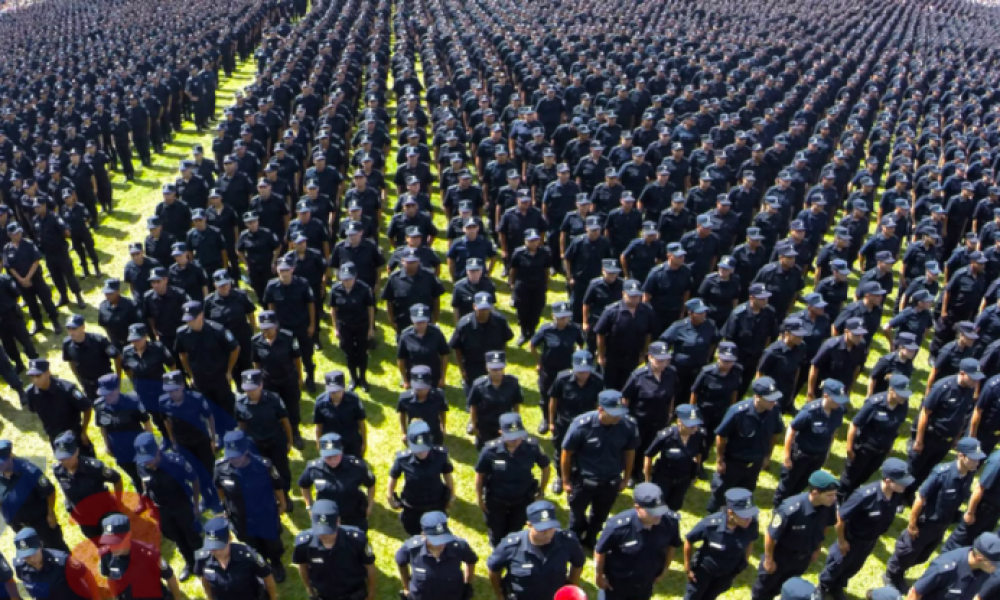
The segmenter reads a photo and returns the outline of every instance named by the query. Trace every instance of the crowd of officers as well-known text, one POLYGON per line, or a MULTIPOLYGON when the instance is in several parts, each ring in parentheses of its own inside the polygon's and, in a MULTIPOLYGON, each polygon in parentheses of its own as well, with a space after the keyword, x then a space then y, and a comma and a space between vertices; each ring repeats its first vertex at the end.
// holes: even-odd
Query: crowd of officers
MULTIPOLYGON (((486 562, 491 588, 499 600, 550 598, 565 584, 578 584, 589 551, 602 599, 649 599, 674 562, 685 572, 687 600, 711 600, 726 592, 762 548, 750 598, 799 600, 818 593, 840 600, 898 514, 910 510, 873 600, 983 600, 995 594, 1000 553, 1000 289, 1000 110, 989 51, 927 43, 929 50, 874 52, 915 35, 909 5, 887 6, 836 37, 754 46, 749 39, 632 33, 619 21, 587 34, 495 35, 474 2, 452 14, 436 1, 265 4, 172 66, 161 51, 121 80, 94 72, 79 85, 39 83, 38 96, 0 98, 0 222, 5 274, 0 276, 0 373, 40 421, 57 463, 40 469, 0 440, 0 514, 16 532, 13 566, 0 559, 8 596, 14 573, 33 598, 96 598, 94 577, 69 553, 57 515, 61 507, 101 551, 100 570, 118 598, 179 598, 178 582, 196 575, 212 600, 276 597, 287 572, 280 515, 294 512, 290 452, 313 442, 319 454, 296 478, 312 527, 295 536, 291 560, 311 598, 372 600, 379 582, 367 530, 380 487, 408 537, 394 555, 406 598, 472 598, 478 555, 447 524, 456 493, 444 389, 460 382, 477 452, 475 494, 493 549, 486 562), (211 148, 195 145, 146 221, 147 238, 129 243, 123 275, 105 279, 96 328, 77 312, 62 320, 59 307, 84 303, 69 248, 103 278, 91 231, 112 207, 109 167, 132 179, 131 145, 146 166, 188 115, 198 131, 215 127, 211 148), (402 441, 383 485, 370 470, 366 407, 368 356, 378 345, 377 318, 391 326, 400 386, 397 408, 402 441), (155 544, 134 539, 123 507, 124 473, 185 563, 176 576, 155 544), (252 53, 258 74, 214 124, 217 73, 252 53), (62 354, 76 381, 56 376, 31 342, 46 316, 63 339, 62 354), (753 492, 773 459, 781 469, 762 543, 753 492), (316 375, 328 317, 346 367, 316 375), (537 381, 523 382, 507 371, 507 358, 526 344, 537 366, 537 381), (551 454, 519 415, 529 391, 539 393, 540 436, 552 436, 551 454), (836 535, 815 588, 802 579, 832 529, 836 535), (825 470, 835 438, 846 432, 846 458, 839 478, 825 470), (712 479, 707 507, 691 506, 687 493, 696 479, 712 479), (547 493, 568 495, 569 525, 563 530, 547 493), (891 454, 905 422, 910 428, 905 461, 891 454), (927 344, 927 386, 917 390, 918 355, 927 344), (315 396, 311 431, 302 416, 302 390, 315 396), (512 294, 513 322, 497 306, 504 284, 512 294), (706 516, 681 534, 681 508, 706 516), (615 502, 631 488, 633 508, 611 515, 615 502), (905 575, 941 551, 912 586, 905 575), (438 325, 450 305, 454 328, 449 338, 438 325), (95 458, 95 431, 114 465, 95 458), (42 263, 61 297, 54 304, 42 263), (876 344, 887 350, 869 366, 876 344), (447 239, 443 257, 431 246, 447 239)), ((652 23, 672 11, 663 4, 646 10, 652 23)), ((977 12, 959 20, 977 32, 977 12)))

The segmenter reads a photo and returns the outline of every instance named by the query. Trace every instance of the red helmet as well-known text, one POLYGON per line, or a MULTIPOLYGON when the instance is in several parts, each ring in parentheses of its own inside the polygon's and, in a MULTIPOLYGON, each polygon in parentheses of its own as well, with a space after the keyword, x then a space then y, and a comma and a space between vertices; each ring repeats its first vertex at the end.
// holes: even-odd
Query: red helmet
POLYGON ((553 600, 587 600, 587 594, 580 588, 573 585, 566 585, 559 589, 555 595, 553 600))

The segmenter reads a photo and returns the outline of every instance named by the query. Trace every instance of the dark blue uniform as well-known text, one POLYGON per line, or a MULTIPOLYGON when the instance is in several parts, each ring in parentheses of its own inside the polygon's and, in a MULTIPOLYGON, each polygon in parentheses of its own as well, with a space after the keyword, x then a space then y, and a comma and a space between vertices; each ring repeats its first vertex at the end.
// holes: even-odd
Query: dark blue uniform
POLYGON ((764 352, 757 367, 757 373, 773 378, 782 396, 779 401, 782 412, 787 413, 794 412, 795 398, 797 392, 798 374, 802 368, 808 369, 805 343, 800 343, 792 347, 781 338, 771 344, 764 352))
POLYGON ((194 484, 197 477, 191 465, 180 455, 170 452, 161 452, 159 463, 155 469, 142 464, 137 467, 143 484, 143 496, 155 504, 158 510, 160 531, 168 539, 174 542, 186 565, 193 567, 195 560, 195 554, 200 547, 200 524, 195 515, 197 507, 194 503, 194 484))
POLYGON ((47 522, 48 508, 48 500, 55 492, 55 487, 40 469, 26 459, 14 457, 11 462, 11 472, 0 472, 0 516, 16 533, 28 526, 35 529, 46 548, 69 552, 58 522, 55 527, 50 527, 47 522))
POLYGON ((359 600, 368 597, 368 567, 374 564, 376 558, 364 532, 354 527, 341 525, 336 532, 336 538, 332 547, 327 548, 311 530, 306 530, 296 536, 291 562, 296 565, 305 566, 308 572, 310 586, 316 593, 318 598, 351 599, 359 600))
POLYGON ((263 558, 247 545, 236 543, 230 543, 230 561, 225 567, 207 550, 199 550, 196 554, 195 572, 211 590, 213 598, 217 600, 245 600, 259 598, 265 593, 264 580, 272 574, 271 568, 263 558))
POLYGON ((680 511, 687 491, 696 474, 697 460, 705 443, 706 431, 699 426, 685 441, 681 436, 678 426, 671 426, 658 432, 646 449, 644 456, 653 460, 651 481, 661 487, 665 504, 673 511, 680 511))
POLYGON ((687 580, 684 600, 714 600, 729 589, 734 579, 748 567, 747 555, 754 542, 759 536, 759 523, 755 516, 747 528, 735 527, 730 529, 728 525, 727 510, 723 511, 711 514, 700 521, 688 532, 685 538, 687 542, 693 545, 702 541, 702 546, 695 551, 690 568, 695 577, 695 582, 687 580))
POLYGON ((541 469, 548 467, 550 462, 536 438, 530 436, 521 442, 513 452, 509 451, 501 438, 488 441, 481 451, 475 466, 476 473, 484 477, 484 498, 486 509, 485 518, 491 546, 496 547, 509 534, 520 530, 526 521, 526 509, 534 500, 540 484, 533 476, 533 467, 537 465, 541 469))
POLYGON ((360 398, 353 392, 344 391, 339 401, 334 403, 330 392, 324 392, 317 397, 314 407, 313 420, 316 425, 320 427, 321 434, 336 433, 341 436, 343 444, 343 450, 345 454, 359 457, 363 457, 363 440, 361 434, 361 424, 367 417, 364 406, 360 398))
POLYGON ((913 585, 913 589, 919 593, 922 600, 971 600, 980 596, 980 591, 991 577, 986 571, 972 568, 969 564, 969 547, 963 547, 945 552, 934 559, 922 575, 913 585))
POLYGON ((281 527, 275 491, 281 491, 283 483, 277 469, 265 458, 249 453, 249 461, 244 467, 235 467, 230 460, 222 459, 215 464, 214 484, 224 495, 223 501, 233 528, 237 535, 272 565, 280 564, 284 550, 281 538, 281 527))
POLYGON ((409 450, 398 452, 390 469, 390 478, 395 479, 404 478, 404 486, 399 496, 402 507, 400 519, 404 529, 409 535, 417 535, 420 531, 420 519, 424 513, 434 511, 443 511, 451 498, 451 491, 445 483, 444 476, 453 472, 454 468, 446 448, 439 446, 433 446, 426 457, 422 459, 409 450))
POLYGON ((751 597, 755 600, 771 600, 780 593, 781 587, 788 578, 801 576, 807 570, 824 539, 824 534, 827 528, 836 524, 836 506, 814 506, 809 499, 809 492, 790 497, 775 510, 768 531, 768 536, 776 542, 773 557, 776 568, 773 573, 768 573, 764 567, 764 556, 760 560, 757 578, 751 590, 751 597))
POLYGON ((550 390, 558 374, 562 371, 571 367, 573 352, 586 342, 581 327, 575 323, 570 322, 562 330, 554 323, 544 323, 532 336, 530 342, 532 348, 542 347, 542 352, 539 360, 538 377, 538 390, 540 394, 540 404, 544 419, 548 418, 548 407, 550 390))
MULTIPOLYGON (((690 390, 691 394, 696 398, 696 405, 700 409, 706 435, 701 452, 703 465, 714 445, 717 428, 730 407, 734 402, 741 385, 744 369, 739 363, 731 362, 729 370, 723 373, 720 363, 716 362, 702 368, 690 390)), ((676 401, 680 403, 685 401, 684 395, 687 391, 679 388, 676 401)))
POLYGON ((300 488, 315 489, 315 500, 330 500, 337 503, 341 524, 368 531, 368 497, 360 487, 370 488, 376 486, 376 478, 365 461, 355 456, 345 455, 336 468, 331 467, 321 458, 310 460, 296 482, 300 488))
POLYGON ((679 515, 673 512, 667 512, 656 525, 645 528, 634 507, 609 518, 595 546, 595 552, 605 555, 604 574, 612 589, 603 592, 602 598, 608 600, 652 599, 653 583, 663 572, 670 549, 680 547, 679 515))
POLYGON ((42 566, 37 569, 28 564, 26 559, 15 559, 13 563, 14 570, 29 595, 36 600, 89 600, 91 594, 96 594, 98 590, 89 590, 89 583, 93 581, 90 577, 86 566, 66 552, 45 548, 40 550, 44 554, 42 566))
POLYGON ((707 509, 711 512, 724 505, 726 491, 732 488, 741 487, 752 491, 756 489, 763 461, 772 448, 772 436, 782 433, 784 426, 780 410, 775 406, 761 414, 755 409, 753 397, 739 402, 730 407, 715 432, 716 436, 727 439, 724 455, 725 473, 721 474, 717 471, 712 481, 712 498, 707 509))
POLYGON ((529 531, 524 530, 506 537, 494 550, 486 563, 490 572, 498 573, 505 570, 501 585, 508 600, 530 600, 553 597, 558 590, 568 582, 568 568, 582 568, 586 561, 585 554, 575 536, 570 531, 557 531, 552 541, 542 550, 532 544, 529 539, 529 531))
POLYGON ((892 448, 902 424, 906 421, 909 405, 907 401, 901 400, 894 408, 889 405, 888 394, 883 392, 873 395, 866 400, 851 422, 857 430, 854 439, 854 458, 846 458, 841 478, 840 498, 846 498, 868 480, 878 469, 892 448))
POLYGON ((774 506, 779 506, 784 499, 800 492, 806 487, 809 476, 822 467, 830 450, 834 438, 844 419, 845 409, 841 406, 836 406, 828 415, 824 406, 825 399, 819 399, 806 404, 794 417, 790 426, 796 433, 791 452, 792 468, 782 466, 780 482, 774 494, 774 506))
MULTIPOLYGON (((916 490, 935 466, 939 464, 951 450, 954 440, 961 435, 973 406, 975 387, 964 387, 959 384, 957 376, 950 376, 938 380, 932 386, 929 394, 924 398, 920 408, 928 411, 929 417, 922 451, 918 453, 911 446, 908 451, 909 470, 916 480, 910 490, 916 490)), ((911 440, 915 441, 920 414, 911 422, 911 440)))
POLYGON ((995 375, 980 385, 979 396, 976 401, 975 410, 978 414, 979 418, 975 436, 980 442, 984 452, 991 454, 1000 439, 1000 376, 995 375))
POLYGON ((977 487, 981 492, 982 496, 974 512, 975 521, 971 526, 962 517, 942 548, 943 552, 967 546, 972 546, 976 538, 984 532, 995 532, 1000 518, 1000 451, 992 453, 984 463, 980 471, 977 487))
POLYGON ((428 551, 425 536, 415 536, 402 544, 395 554, 395 561, 398 566, 408 566, 410 570, 410 579, 407 591, 409 599, 420 600, 460 599, 464 597, 465 589, 465 565, 475 565, 478 561, 478 556, 465 540, 457 538, 445 545, 440 555, 435 557, 428 551))
POLYGON ((666 342, 673 356, 670 364, 677 372, 678 380, 676 389, 683 390, 691 389, 695 380, 703 367, 709 362, 714 345, 718 342, 720 334, 714 322, 707 318, 700 324, 696 326, 689 317, 681 321, 674 322, 660 335, 659 340, 666 342))

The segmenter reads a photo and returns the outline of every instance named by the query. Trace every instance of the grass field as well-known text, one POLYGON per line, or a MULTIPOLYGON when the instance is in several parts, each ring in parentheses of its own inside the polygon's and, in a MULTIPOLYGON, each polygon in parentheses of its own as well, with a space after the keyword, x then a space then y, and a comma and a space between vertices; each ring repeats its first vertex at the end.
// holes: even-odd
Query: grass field
MULTIPOLYGON (((378 560, 378 598, 394 598, 400 584, 392 555, 406 537, 395 514, 384 501, 388 471, 396 451, 402 450, 398 420, 394 409, 399 392, 393 333, 386 323, 384 307, 378 311, 380 345, 374 353, 370 370, 371 394, 362 394, 369 421, 368 460, 378 479, 377 505, 371 519, 370 540, 378 560)), ((160 184, 175 179, 179 161, 189 156, 192 144, 209 142, 210 135, 196 136, 188 122, 164 155, 154 157, 153 167, 142 171, 136 182, 127 185, 121 176, 114 176, 116 209, 112 216, 104 218, 96 238, 105 273, 120 277, 127 258, 125 244, 145 237, 144 221, 160 198, 160 184)), ((481 514, 475 503, 474 466, 477 455, 470 437, 464 434, 467 421, 458 370, 452 366, 446 392, 452 411, 446 444, 455 463, 458 500, 450 514, 453 531, 468 540, 481 558, 476 581, 477 598, 492 597, 484 563, 490 551, 481 514)), ((13 394, 7 389, 0 405, 2 436, 14 441, 16 454, 39 461, 53 461, 36 416, 19 409, 13 394)), ((866 590, 879 585, 896 537, 904 529, 906 513, 899 517, 847 591, 861 598, 866 590)), ((508 371, 520 379, 526 398, 525 419, 530 431, 536 431, 539 419, 534 363, 527 349, 508 347, 508 371)), ((775 459, 762 475, 754 498, 763 509, 760 519, 762 526, 770 520, 770 507, 780 468, 780 449, 775 449, 775 459)), ((689 530, 704 515, 709 493, 708 482, 697 481, 688 494, 682 516, 682 532, 689 530)), ((317 354, 317 374, 346 366, 326 320, 322 328, 324 351, 317 354)), ((40 351, 49 357, 57 375, 73 380, 69 367, 61 361, 60 338, 49 332, 35 339, 40 351)), ((234 91, 253 81, 254 63, 244 63, 232 79, 222 82, 218 97, 219 109, 231 103, 234 91)), ((286 559, 290 558, 291 542, 295 533, 309 527, 308 517, 296 489, 292 490, 297 512, 284 518, 286 559)), ((685 584, 681 552, 657 590, 657 597, 682 596, 685 584)), ((88 308, 83 311, 93 331, 98 331, 96 307, 102 299, 100 281, 92 278, 83 281, 88 308)), ((746 597, 755 576, 756 558, 725 596, 729 600, 746 597)), ((826 468, 839 476, 845 454, 846 423, 839 434, 826 468)), ((302 599, 307 596, 295 570, 290 568, 288 580, 280 588, 281 597, 302 599)), ((60 510, 67 541, 88 555, 92 548, 60 510)), ((507 283, 497 280, 499 307, 516 328, 507 283)), ((292 472, 296 478, 307 461, 318 456, 311 442, 303 452, 293 451, 292 472)), ((836 538, 831 528, 821 557, 805 576, 815 583, 825 560, 825 549, 836 538)), ((923 390, 927 373, 925 352, 921 352, 913 389, 923 390)), ((853 414, 864 400, 867 381, 863 376, 854 383, 853 414)), ((549 303, 565 298, 564 280, 555 278, 548 295, 549 303)), ((589 561, 583 577, 583 588, 595 598, 593 562, 589 561)), ((182 586, 187 596, 203 597, 200 584, 193 579, 182 586)), ((441 328, 449 337, 454 326, 450 310, 442 310, 441 328)), ((177 571, 184 564, 167 541, 163 549, 177 571)), ((3 532, 0 548, 12 558, 12 532, 3 532)), ((869 366, 887 349, 883 338, 877 337, 869 366)), ((314 404, 311 395, 304 393, 303 420, 308 422, 314 404)), ((613 513, 629 508, 632 500, 628 491, 619 498, 613 513)), ((567 519, 565 496, 548 497, 558 504, 563 524, 567 519)), ((922 394, 918 392, 910 401, 912 419, 922 394)), ((903 437, 896 444, 896 455, 905 458, 903 437)), ((435 250, 443 253, 447 247, 445 239, 435 242, 435 250)), ((443 232, 447 224, 439 214, 435 223, 443 232)), ((311 426, 302 424, 304 436, 311 439, 311 426)), ((99 456, 113 466, 112 457, 99 451, 99 456)), ((754 553, 759 557, 763 551, 763 536, 754 553)), ((92 427, 91 439, 99 439, 99 433, 92 427)), ((547 453, 552 448, 549 440, 543 441, 547 453)), ((910 572, 911 579, 920 573, 922 567, 910 572)), ((394 171, 392 157, 386 175, 394 171)), ((69 309, 61 309, 63 318, 70 314, 69 309)), ((444 281, 450 293, 452 281, 444 281)), ((395 201, 394 194, 390 194, 390 207, 395 201)))

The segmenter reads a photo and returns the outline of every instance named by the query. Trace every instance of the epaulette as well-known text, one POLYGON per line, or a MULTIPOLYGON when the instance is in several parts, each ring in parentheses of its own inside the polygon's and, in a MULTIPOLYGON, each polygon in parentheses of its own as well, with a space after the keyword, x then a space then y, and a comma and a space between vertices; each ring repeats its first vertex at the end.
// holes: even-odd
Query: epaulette
POLYGON ((822 400, 818 399, 817 400, 813 400, 813 401, 806 404, 805 408, 812 410, 816 409, 817 408, 822 408, 822 400))
POLYGON ((935 472, 944 472, 950 469, 951 463, 946 463, 948 464, 943 464, 935 466, 935 472))
POLYGON ((297 546, 309 543, 312 539, 312 535, 310 531, 306 531, 301 533, 296 536, 294 544, 297 546))
POLYGON ((625 525, 629 523, 631 519, 628 517, 621 517, 615 520, 615 525, 617 526, 621 526, 625 525))
POLYGON ((101 468, 105 465, 98 459, 90 457, 85 457, 84 460, 85 464, 92 467, 101 468))
POLYGON ((865 496, 869 496, 874 494, 876 491, 876 486, 868 487, 865 491, 865 496))
POLYGON ((740 402, 735 405, 737 411, 746 411, 751 405, 750 401, 746 400, 740 402))
POLYGON ((211 556, 211 552, 208 550, 198 549, 200 550, 196 550, 195 555, 196 560, 205 560, 211 556))
POLYGON ((447 448, 443 446, 433 446, 433 449, 443 453, 447 454, 448 452, 447 448))
POLYGON ((491 448, 495 448, 499 446, 502 442, 502 438, 497 438, 492 440, 491 440, 486 443, 486 447, 491 448))
POLYGON ((420 548, 425 544, 425 539, 421 536, 414 536, 405 542, 406 546, 413 549, 420 548))
POLYGON ((322 458, 318 458, 308 462, 308 466, 311 466, 320 467, 324 464, 325 464, 322 458))
POLYGON ((577 423, 581 425, 584 425, 590 422, 590 418, 589 415, 583 415, 578 419, 577 423))
POLYGON ((289 330, 285 329, 281 329, 280 328, 279 333, 283 334, 289 337, 294 337, 294 334, 289 330))
POLYGON ((485 382, 489 380, 489 376, 487 375, 483 375, 477 378, 476 378, 472 385, 477 385, 481 382, 485 382))
POLYGON ((710 524, 715 525, 719 524, 721 521, 722 520, 718 518, 714 518, 709 520, 710 524))
POLYGON ((539 441, 537 437, 529 435, 525 440, 528 443, 534 445, 538 445, 539 441))
POLYGON ((408 450, 403 450, 399 452, 396 453, 397 458, 407 458, 412 455, 411 451, 407 449, 408 450))
POLYGON ((948 563, 945 563, 941 565, 940 566, 940 570, 943 571, 950 571, 955 569, 957 565, 957 562, 952 562, 948 563))
POLYGON ((95 408, 105 403, 105 398, 103 397, 99 397, 93 401, 93 405, 95 408))
POLYGON ((348 464, 357 465, 355 464, 360 464, 360 459, 354 456, 348 456, 350 455, 346 456, 347 462, 348 464))

